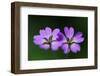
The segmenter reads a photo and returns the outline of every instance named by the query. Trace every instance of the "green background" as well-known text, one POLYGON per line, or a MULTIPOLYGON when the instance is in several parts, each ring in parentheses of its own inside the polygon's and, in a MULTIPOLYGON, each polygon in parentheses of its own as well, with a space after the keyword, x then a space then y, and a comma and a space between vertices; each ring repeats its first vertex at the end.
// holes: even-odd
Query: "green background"
POLYGON ((51 16, 35 15, 28 15, 28 60, 51 60, 55 59, 53 60, 58 59, 70 59, 83 58, 87 58, 88 56, 88 32, 87 33, 88 29, 88 18, 86 17, 70 17, 64 16, 66 17, 60 16, 51 16), (76 54, 71 52, 67 54, 65 54, 64 55, 63 50, 59 49, 58 51, 54 52, 51 50, 50 49, 46 50, 39 48, 39 46, 35 45, 33 42, 33 36, 38 35, 39 35, 39 31, 40 29, 44 29, 45 27, 49 27, 53 29, 56 28, 60 28, 60 29, 63 33, 63 30, 65 26, 72 27, 74 27, 75 31, 75 33, 78 32, 82 32, 84 37, 85 37, 85 38, 84 42, 80 44, 81 47, 81 51, 77 53, 76 54))

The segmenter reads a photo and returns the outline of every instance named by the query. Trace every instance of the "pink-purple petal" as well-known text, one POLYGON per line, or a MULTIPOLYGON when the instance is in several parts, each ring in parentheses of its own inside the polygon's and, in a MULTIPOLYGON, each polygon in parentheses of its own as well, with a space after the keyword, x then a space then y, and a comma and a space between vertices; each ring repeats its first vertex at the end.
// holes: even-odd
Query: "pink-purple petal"
POLYGON ((42 37, 40 35, 36 35, 33 37, 33 39, 37 39, 38 37, 38 39, 42 37))
POLYGON ((40 34, 41 36, 46 37, 46 33, 45 30, 41 29, 43 30, 40 30, 40 34))
POLYGON ((64 54, 66 54, 70 52, 69 45, 67 44, 63 44, 62 47, 63 51, 64 49, 64 54))
POLYGON ((45 30, 47 36, 50 37, 52 34, 52 29, 48 27, 46 27, 45 30))
POLYGON ((55 40, 59 37, 57 36, 60 31, 61 30, 57 28, 55 29, 54 29, 52 33, 53 39, 54 40, 55 40))
POLYGON ((43 38, 39 35, 32 37, 34 38, 33 42, 35 43, 33 44, 39 45, 43 43, 42 39, 43 38))
POLYGON ((80 37, 82 37, 83 33, 81 32, 77 32, 75 35, 75 36, 80 37))
POLYGON ((72 52, 75 53, 79 52, 80 50, 80 45, 75 43, 73 43, 73 45, 72 43, 70 47, 72 52))
POLYGON ((57 35, 60 31, 61 30, 57 28, 53 30, 53 35, 57 35))
POLYGON ((43 44, 39 46, 41 47, 39 48, 45 49, 46 50, 50 48, 50 45, 48 44, 43 44))
POLYGON ((34 44, 39 45, 43 44, 44 40, 43 42, 43 39, 37 39, 33 40, 34 44))
POLYGON ((61 43, 57 41, 53 42, 51 44, 51 49, 54 51, 58 50, 58 49, 61 45, 61 43))
POLYGON ((69 32, 69 31, 68 27, 65 27, 64 30, 66 38, 67 36, 69 32))
POLYGON ((74 33, 74 28, 73 27, 67 28, 69 27, 65 27, 64 30, 66 37, 70 39, 73 37, 74 33))
POLYGON ((65 39, 65 37, 63 33, 60 32, 56 35, 58 36, 57 41, 61 41, 65 39))
POLYGON ((76 36, 74 37, 72 42, 79 43, 81 43, 85 40, 83 39, 85 38, 76 36))
POLYGON ((44 31, 43 29, 41 30, 40 31, 40 35, 45 38, 49 39, 49 38, 51 34, 50 35, 50 30, 47 26, 47 29, 46 27, 44 31))
POLYGON ((33 37, 33 40, 34 44, 39 45, 44 44, 42 43, 46 42, 44 38, 43 40, 43 37, 41 35, 37 35, 33 37))

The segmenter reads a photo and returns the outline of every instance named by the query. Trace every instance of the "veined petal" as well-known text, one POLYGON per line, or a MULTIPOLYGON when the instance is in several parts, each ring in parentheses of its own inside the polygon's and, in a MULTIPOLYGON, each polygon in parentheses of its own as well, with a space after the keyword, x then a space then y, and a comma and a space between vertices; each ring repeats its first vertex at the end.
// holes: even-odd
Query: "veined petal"
POLYGON ((73 37, 73 41, 72 42, 80 43, 84 41, 84 38, 81 36, 84 35, 80 32, 76 33, 77 34, 73 37))
POLYGON ((46 26, 45 30, 41 29, 43 30, 40 30, 40 35, 44 37, 45 38, 49 39, 50 35, 51 37, 52 32, 51 28, 47 27, 46 26))
POLYGON ((48 35, 50 37, 52 34, 52 29, 48 27, 45 28, 46 35, 48 35))
POLYGON ((77 32, 75 36, 80 37, 82 37, 83 33, 81 32, 77 32))
POLYGON ((53 39, 54 40, 55 40, 59 37, 57 36, 60 31, 60 29, 56 28, 58 29, 54 29, 52 33, 53 39))
POLYGON ((78 38, 73 38, 73 42, 78 43, 82 43, 84 40, 84 38, 82 37, 78 38))
POLYGON ((63 33, 60 32, 56 35, 58 36, 57 41, 61 41, 66 38, 65 37, 63 34, 63 33))
POLYGON ((38 36, 34 36, 33 42, 35 43, 33 44, 39 45, 43 44, 45 41, 40 35, 36 35, 38 36))
POLYGON ((65 54, 69 53, 70 52, 69 45, 67 44, 63 44, 62 46, 62 50, 63 49, 65 54))
POLYGON ((58 38, 56 40, 63 44, 63 43, 67 43, 66 37, 65 37, 63 33, 59 32, 58 34, 58 38))
POLYGON ((35 35, 33 38, 33 39, 42 38, 40 35, 35 35))
POLYGON ((74 33, 74 28, 73 27, 67 28, 69 27, 65 27, 64 30, 66 37, 70 39, 73 37, 74 33))
POLYGON ((80 50, 80 45, 75 43, 73 43, 70 47, 72 52, 75 53, 79 52, 80 50))
POLYGON ((44 37, 46 36, 46 34, 45 30, 41 29, 43 30, 40 30, 40 35, 44 37))
POLYGON ((60 31, 61 30, 57 28, 55 29, 54 29, 52 34, 55 35, 57 35, 60 31))
POLYGON ((54 42, 52 42, 51 45, 51 49, 54 51, 58 50, 58 48, 63 44, 57 41, 54 42))
POLYGON ((48 44, 43 44, 39 46, 41 47, 39 48, 45 49, 46 50, 50 48, 50 45, 48 44))

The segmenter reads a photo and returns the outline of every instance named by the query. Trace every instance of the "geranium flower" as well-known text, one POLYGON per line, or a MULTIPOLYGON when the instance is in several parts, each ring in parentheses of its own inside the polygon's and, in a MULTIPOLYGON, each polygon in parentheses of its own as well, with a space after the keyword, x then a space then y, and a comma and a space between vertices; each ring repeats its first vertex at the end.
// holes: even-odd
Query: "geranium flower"
POLYGON ((69 27, 65 27, 64 29, 65 37, 64 34, 60 32, 58 35, 59 37, 60 38, 56 39, 62 43, 61 47, 64 51, 65 54, 70 52, 70 51, 74 53, 76 53, 80 51, 80 44, 78 43, 82 43, 84 41, 84 37, 81 36, 83 36, 82 32, 76 32, 78 33, 74 34, 74 28, 73 27, 67 28, 69 27))
POLYGON ((40 30, 39 34, 40 32, 40 35, 37 35, 33 37, 33 40, 34 44, 39 45, 41 47, 39 48, 47 49, 51 48, 52 50, 56 50, 61 46, 57 40, 55 40, 59 37, 58 36, 57 34, 61 31, 57 28, 52 31, 52 29, 48 27, 47 27, 44 29, 40 30))

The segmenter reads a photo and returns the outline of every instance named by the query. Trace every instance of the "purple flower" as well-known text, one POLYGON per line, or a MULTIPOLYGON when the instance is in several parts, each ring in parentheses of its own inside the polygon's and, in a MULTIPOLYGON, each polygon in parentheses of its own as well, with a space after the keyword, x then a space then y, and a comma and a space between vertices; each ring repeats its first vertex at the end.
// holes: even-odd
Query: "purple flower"
POLYGON ((58 35, 59 37, 60 38, 56 39, 62 43, 61 47, 64 51, 65 54, 70 52, 70 51, 74 53, 76 53, 80 51, 80 47, 79 43, 82 43, 84 41, 84 37, 81 37, 84 35, 80 32, 76 32, 78 33, 74 34, 74 28, 73 27, 67 28, 69 27, 65 27, 64 29, 65 37, 64 34, 60 32, 58 35))
POLYGON ((84 40, 84 38, 82 32, 80 32, 74 33, 74 28, 72 27, 68 27, 70 28, 66 27, 64 29, 64 35, 61 31, 60 33, 60 29, 57 28, 53 30, 51 28, 47 27, 45 29, 41 29, 39 32, 39 35, 35 35, 33 38, 33 43, 39 46, 39 47, 47 50, 47 49, 51 48, 53 51, 58 50, 59 47, 61 47, 64 51, 65 54, 70 52, 70 51, 74 53, 75 53, 79 52, 81 48, 80 47, 80 42, 81 44, 84 40))
POLYGON ((58 33, 61 31, 57 28, 52 31, 52 29, 48 27, 44 28, 46 29, 41 29, 39 33, 41 34, 39 35, 37 35, 33 37, 33 40, 34 44, 41 46, 40 47, 40 48, 47 49, 51 48, 52 50, 56 50, 62 45, 58 42, 60 41, 57 41, 58 35, 58 33))

